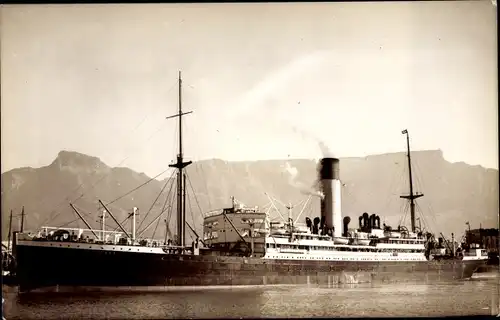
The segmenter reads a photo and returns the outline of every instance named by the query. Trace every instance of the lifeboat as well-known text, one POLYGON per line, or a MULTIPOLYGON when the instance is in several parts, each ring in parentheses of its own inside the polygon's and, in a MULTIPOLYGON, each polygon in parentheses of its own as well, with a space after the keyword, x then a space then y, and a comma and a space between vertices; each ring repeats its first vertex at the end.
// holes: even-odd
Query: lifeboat
POLYGON ((347 244, 349 243, 349 239, 348 238, 344 238, 338 237, 333 239, 335 245, 336 244, 347 244))
POLYGON ((276 229, 272 230, 271 234, 284 235, 288 234, 287 233, 287 230, 283 229, 276 229))
POLYGON ((359 239, 354 239, 354 244, 357 245, 363 245, 363 246, 371 244, 370 243, 370 239, 365 239, 357 238, 359 239))
POLYGON ((298 233, 309 233, 310 231, 310 230, 307 226, 303 226, 299 225, 294 227, 294 231, 298 233))
POLYGON ((255 232, 262 234, 268 234, 270 233, 269 230, 265 229, 255 229, 255 232))

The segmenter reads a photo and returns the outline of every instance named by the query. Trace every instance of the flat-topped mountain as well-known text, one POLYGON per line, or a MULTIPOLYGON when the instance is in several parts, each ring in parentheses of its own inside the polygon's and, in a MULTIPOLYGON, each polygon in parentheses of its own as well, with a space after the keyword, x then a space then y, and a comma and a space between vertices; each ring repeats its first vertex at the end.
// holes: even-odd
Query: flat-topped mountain
MULTIPOLYGON (((163 207, 166 211, 157 227, 154 223, 146 234, 162 238, 165 232, 165 220, 170 216, 170 229, 175 230, 175 204, 168 199, 175 199, 175 186, 171 188, 166 179, 162 181, 153 180, 148 183, 150 177, 127 168, 110 168, 98 158, 75 152, 61 151, 49 166, 38 168, 19 168, 3 173, 1 178, 2 198, 2 222, 3 240, 7 235, 10 209, 14 210, 13 229, 19 229, 21 207, 25 206, 25 225, 29 230, 43 225, 77 227, 85 226, 69 206, 70 201, 84 214, 84 218, 94 227, 99 227, 98 212, 103 211, 97 202, 100 198, 105 204, 122 197, 107 206, 119 221, 123 221, 134 206, 139 208, 139 225, 144 218, 141 229, 158 216, 163 207), (169 215, 169 204, 173 207, 173 212, 169 215), (145 183, 132 193, 127 193, 145 183)), ((231 162, 215 159, 196 162, 187 168, 188 182, 187 221, 201 233, 202 213, 230 205, 232 196, 249 206, 263 206, 270 202, 265 192, 285 203, 296 203, 307 198, 316 179, 316 161, 307 159, 231 162)), ((463 163, 451 163, 445 160, 440 150, 412 152, 412 165, 415 190, 424 193, 424 197, 419 199, 417 209, 421 224, 428 226, 433 232, 442 232, 447 236, 454 231, 460 238, 468 220, 473 227, 498 227, 498 170, 484 168, 463 163)), ((377 213, 386 223, 396 226, 402 220, 409 226, 409 215, 406 202, 398 197, 408 192, 408 173, 405 153, 393 153, 356 158, 342 158, 340 164, 343 187, 342 200, 343 215, 350 215, 354 223, 362 212, 377 213)), ((319 198, 314 195, 298 221, 303 222, 306 216, 312 217, 319 216, 319 198)), ((302 208, 298 207, 293 210, 294 217, 298 215, 302 208)), ((277 207, 286 215, 286 209, 276 203, 277 207)), ((107 225, 115 227, 115 223, 108 219, 107 225)), ((130 230, 130 222, 125 222, 124 227, 130 230)))

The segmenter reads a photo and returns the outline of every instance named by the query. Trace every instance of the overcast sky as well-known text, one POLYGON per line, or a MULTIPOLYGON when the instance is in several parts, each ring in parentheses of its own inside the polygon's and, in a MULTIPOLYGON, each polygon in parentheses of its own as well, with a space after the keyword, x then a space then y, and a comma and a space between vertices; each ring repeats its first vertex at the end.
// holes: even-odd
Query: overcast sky
POLYGON ((498 168, 498 125, 496 8, 489 1, 461 2, 387 2, 282 4, 74 5, 39 5, 1 6, 1 171, 23 166, 39 167, 50 164, 61 150, 72 150, 99 157, 110 166, 127 166, 152 177, 166 168, 177 152, 176 121, 164 118, 176 112, 178 98, 176 84, 178 71, 182 69, 184 109, 195 111, 184 120, 185 156, 194 160, 212 158, 239 160, 321 157, 317 139, 322 140, 337 156, 344 157, 403 151, 406 143, 400 130, 409 129, 413 150, 442 149, 447 160, 498 168))

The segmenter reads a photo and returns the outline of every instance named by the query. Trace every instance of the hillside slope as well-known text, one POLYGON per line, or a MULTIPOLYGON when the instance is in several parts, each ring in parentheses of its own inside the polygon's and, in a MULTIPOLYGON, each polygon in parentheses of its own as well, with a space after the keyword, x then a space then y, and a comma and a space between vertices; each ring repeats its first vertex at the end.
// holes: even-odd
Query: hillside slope
MULTIPOLYGON (((91 225, 97 227, 99 223, 98 212, 102 210, 98 204, 98 198, 106 204, 150 180, 146 175, 126 168, 111 168, 97 158, 70 151, 61 151, 50 166, 38 168, 18 168, 5 173, 1 176, 2 198, 2 236, 6 238, 10 209, 14 210, 13 230, 19 228, 21 206, 25 207, 26 216, 25 225, 29 230, 47 224, 57 226, 66 225, 75 227, 84 225, 69 206, 69 202, 74 203, 91 225)), ((189 186, 188 190, 187 221, 200 232, 203 212, 230 205, 231 196, 250 206, 268 204, 267 193, 284 202, 296 203, 307 198, 306 189, 310 189, 316 178, 316 161, 302 159, 241 162, 229 162, 215 159, 200 161, 188 167, 189 186)), ((450 163, 444 159, 441 150, 429 151, 417 151, 412 153, 415 189, 424 193, 424 197, 418 200, 417 216, 422 217, 421 222, 434 231, 441 231, 448 236, 452 232, 462 236, 466 221, 470 221, 473 227, 498 227, 498 171, 461 163, 450 163)), ((398 196, 408 192, 408 184, 406 158, 404 153, 395 153, 356 158, 341 159, 341 177, 343 184, 343 214, 355 218, 364 212, 377 213, 389 224, 397 225, 404 216, 405 202, 398 196)), ((165 188, 154 207, 150 208, 167 181, 153 180, 108 206, 119 221, 123 221, 135 205, 140 209, 139 223, 145 219, 140 229, 158 216, 165 203, 172 204, 175 211, 175 203, 166 200, 170 184, 165 188)), ((299 220, 319 215, 319 197, 312 197, 310 203, 299 220)), ((162 237, 165 231, 165 223, 159 223, 154 235, 162 237)), ((173 211, 169 227, 174 231, 175 215, 173 211)), ((156 223, 145 233, 152 236, 156 223)), ((168 199, 174 198, 175 184, 168 199)), ((117 226, 108 217, 108 226, 117 226)), ((298 214, 302 208, 295 208, 294 215, 298 214)), ((409 212, 404 221, 409 225, 409 212)), ((126 222, 125 228, 130 229, 130 222, 126 222)), ((169 215, 167 210, 161 222, 169 215)), ((285 214, 285 208, 277 206, 285 214)))

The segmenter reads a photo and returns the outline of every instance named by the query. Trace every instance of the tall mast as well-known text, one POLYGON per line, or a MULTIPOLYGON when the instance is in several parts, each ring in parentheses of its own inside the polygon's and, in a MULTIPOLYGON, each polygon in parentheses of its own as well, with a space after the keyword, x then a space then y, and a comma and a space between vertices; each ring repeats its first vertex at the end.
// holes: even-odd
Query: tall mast
POLYGON ((10 215, 9 223, 8 238, 8 242, 7 246, 9 252, 10 250, 11 237, 12 231, 12 222, 13 212, 11 208, 10 215))
POLYGON ((105 241, 105 220, 106 210, 103 210, 102 213, 102 215, 100 216, 102 224, 102 240, 105 241))
POLYGON ((177 156, 177 162, 174 164, 168 166, 173 167, 178 169, 177 180, 177 232, 179 241, 178 245, 185 246, 185 222, 183 194, 184 185, 183 180, 183 169, 193 162, 191 161, 183 162, 182 129, 182 116, 193 112, 191 111, 183 113, 182 110, 182 84, 181 73, 179 70, 178 86, 179 90, 178 93, 179 97, 178 108, 178 113, 175 115, 167 117, 167 119, 177 117, 179 118, 179 153, 177 156))
POLYGON ((21 233, 24 232, 24 216, 25 218, 24 206, 22 207, 21 220, 21 225, 20 229, 21 233))
POLYGON ((418 193, 414 194, 413 187, 411 159, 410 151, 409 134, 407 129, 406 129, 402 131, 402 134, 406 134, 407 142, 407 156, 408 160, 409 176, 409 181, 410 191, 409 195, 404 195, 399 197, 401 198, 408 199, 410 202, 411 224, 411 228, 412 232, 415 232, 415 202, 414 200, 423 196, 423 194, 422 193, 418 193))

